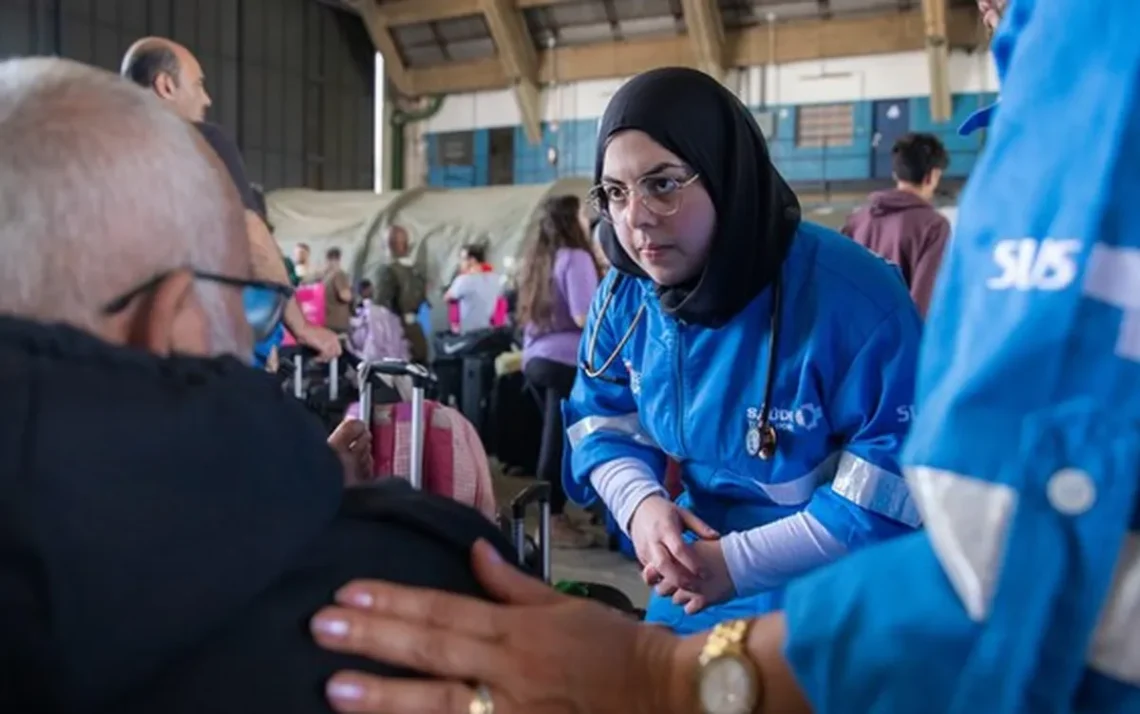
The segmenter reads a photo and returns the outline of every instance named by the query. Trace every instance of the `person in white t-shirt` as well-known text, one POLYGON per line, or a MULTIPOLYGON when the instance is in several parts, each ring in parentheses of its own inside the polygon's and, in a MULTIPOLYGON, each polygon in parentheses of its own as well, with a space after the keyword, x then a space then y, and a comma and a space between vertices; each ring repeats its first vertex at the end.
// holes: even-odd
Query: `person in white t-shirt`
POLYGON ((485 248, 480 245, 467 245, 462 248, 459 273, 447 290, 446 299, 457 303, 459 312, 459 332, 463 333, 491 327, 498 301, 502 293, 502 283, 501 276, 494 272, 491 266, 485 262, 485 248))

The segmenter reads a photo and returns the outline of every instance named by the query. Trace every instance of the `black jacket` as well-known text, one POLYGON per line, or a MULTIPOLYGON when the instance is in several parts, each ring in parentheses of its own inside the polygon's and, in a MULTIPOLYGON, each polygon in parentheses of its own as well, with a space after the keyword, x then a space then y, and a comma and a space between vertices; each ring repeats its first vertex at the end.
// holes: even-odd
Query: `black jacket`
POLYGON ((340 462, 325 444, 321 426, 268 377, 231 360, 162 359, 109 345, 74 330, 0 318, 0 713, 226 714, 327 712, 322 685, 335 670, 348 667, 393 674, 391 669, 322 651, 311 642, 307 621, 348 579, 370 577, 482 595, 468 567, 473 539, 484 536, 509 552, 498 531, 475 511, 395 485, 374 490, 343 491, 340 462))

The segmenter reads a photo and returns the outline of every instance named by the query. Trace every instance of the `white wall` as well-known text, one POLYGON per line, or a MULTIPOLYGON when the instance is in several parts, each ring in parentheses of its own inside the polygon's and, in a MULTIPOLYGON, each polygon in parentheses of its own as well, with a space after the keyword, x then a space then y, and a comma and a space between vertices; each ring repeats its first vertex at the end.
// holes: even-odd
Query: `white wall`
MULTIPOLYGON (((731 73, 727 82, 748 105, 793 105, 922 96, 931 94, 925 52, 915 52, 831 59, 743 69, 731 73)), ((429 133, 517 125, 522 121, 511 89, 449 95, 437 115, 423 124, 420 131, 429 133)), ((608 100, 626 79, 609 79, 576 82, 544 90, 544 120, 553 121, 601 117, 608 100)), ((991 55, 987 52, 970 53, 956 52, 950 55, 950 79, 952 93, 996 92, 998 87, 991 55)))

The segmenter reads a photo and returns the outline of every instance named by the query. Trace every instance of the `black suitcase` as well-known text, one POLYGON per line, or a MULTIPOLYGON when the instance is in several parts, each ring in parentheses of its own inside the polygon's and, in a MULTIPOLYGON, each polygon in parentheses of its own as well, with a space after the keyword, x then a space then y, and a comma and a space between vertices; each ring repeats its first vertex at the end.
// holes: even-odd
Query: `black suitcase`
POLYGON ((495 456, 505 468, 520 470, 524 475, 536 475, 541 447, 544 415, 535 392, 527 383, 522 371, 497 376, 493 387, 488 417, 488 453, 495 456))
POLYGON ((511 350, 517 341, 514 329, 509 327, 475 330, 458 334, 449 332, 436 333, 434 354, 437 360, 456 359, 478 354, 495 356, 511 350))
POLYGON ((490 410, 490 403, 495 380, 495 355, 475 355, 463 358, 462 365, 463 370, 459 406, 459 411, 472 423, 485 447, 489 444, 490 410))
MULTIPOLYGON (((528 487, 518 494, 500 516, 501 527, 513 544, 518 555, 520 568, 540 577, 548 584, 553 585, 550 537, 550 485, 545 482, 539 482, 528 487), (528 508, 536 504, 539 510, 539 528, 537 543, 527 535, 525 518, 528 508)), ((639 620, 644 620, 645 610, 636 607, 627 595, 613 586, 604 583, 573 581, 560 581, 555 588, 566 594, 597 602, 639 620)))
POLYGON ((494 377, 494 358, 514 348, 518 342, 513 329, 504 327, 479 330, 458 334, 446 332, 435 334, 434 354, 435 358, 431 367, 437 378, 437 392, 431 396, 442 404, 458 409, 475 427, 486 445, 486 415, 489 405, 489 397, 494 377), (479 359, 488 364, 468 363, 469 359, 479 359))
POLYGON ((550 534, 550 485, 544 482, 540 482, 527 487, 513 498, 508 508, 503 510, 500 515, 500 526, 515 547, 520 567, 540 577, 549 585, 552 581, 551 549, 550 534), (537 543, 526 534, 526 515, 528 508, 535 504, 539 511, 539 524, 537 543))
POLYGON ((444 405, 452 408, 459 409, 462 392, 463 374, 463 358, 453 358, 437 359, 431 364, 432 371, 436 376, 434 391, 429 397, 444 405))
POLYGON ((309 347, 289 346, 279 350, 279 366, 277 374, 282 381, 282 388, 304 403, 307 408, 318 416, 330 433, 343 419, 349 406, 358 399, 359 391, 351 373, 351 367, 355 360, 348 354, 324 364, 315 361, 316 352, 309 347))

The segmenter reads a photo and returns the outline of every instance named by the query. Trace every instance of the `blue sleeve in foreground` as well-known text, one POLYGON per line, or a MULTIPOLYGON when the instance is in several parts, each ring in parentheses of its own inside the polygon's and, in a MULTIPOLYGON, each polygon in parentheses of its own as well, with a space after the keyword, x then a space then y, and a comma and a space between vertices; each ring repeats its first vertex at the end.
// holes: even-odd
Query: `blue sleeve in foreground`
POLYGON ((951 710, 956 683, 979 626, 970 621, 945 577, 924 533, 919 532, 870 548, 817 571, 789 585, 785 599, 787 630, 785 657, 816 714, 851 714, 858 711, 879 714, 937 714, 951 710))

